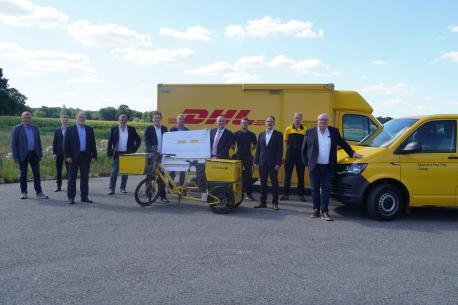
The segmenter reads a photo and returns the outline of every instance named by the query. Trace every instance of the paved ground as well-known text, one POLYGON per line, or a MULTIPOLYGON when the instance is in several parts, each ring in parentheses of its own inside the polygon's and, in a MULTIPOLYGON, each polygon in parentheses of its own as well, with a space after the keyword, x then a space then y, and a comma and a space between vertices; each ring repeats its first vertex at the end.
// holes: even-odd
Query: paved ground
MULTIPOLYGON (((254 203, 243 203, 241 207, 229 215, 215 215, 206 206, 191 204, 160 204, 145 208, 136 205, 132 194, 109 196, 105 195, 107 179, 91 179, 91 198, 97 203, 69 205, 65 204, 66 193, 52 193, 54 181, 44 181, 44 190, 52 196, 48 201, 18 200, 18 185, 0 185, 0 304, 240 304, 458 304, 458 211, 434 209, 412 211, 412 215, 393 222, 378 222, 367 219, 364 213, 333 203, 331 213, 337 221, 331 223, 307 217, 311 210, 310 203, 289 202, 280 205, 281 212, 253 209, 254 203)), ((140 177, 130 177, 128 187, 132 191, 140 177)))

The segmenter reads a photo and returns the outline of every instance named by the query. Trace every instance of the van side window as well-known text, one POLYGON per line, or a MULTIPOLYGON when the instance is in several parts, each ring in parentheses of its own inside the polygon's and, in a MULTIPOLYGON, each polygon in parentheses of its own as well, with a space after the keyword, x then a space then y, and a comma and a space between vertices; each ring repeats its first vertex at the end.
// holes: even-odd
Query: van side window
POLYGON ((421 146, 422 149, 421 152, 430 153, 454 153, 456 150, 456 121, 452 120, 441 120, 439 121, 433 121, 426 123, 418 128, 407 140, 404 145, 406 145, 411 142, 418 142, 421 146))
POLYGON ((351 141, 358 141, 358 142, 376 130, 377 130, 377 125, 373 122, 367 117, 362 115, 349 114, 345 114, 343 117, 343 136, 346 140, 351 141))

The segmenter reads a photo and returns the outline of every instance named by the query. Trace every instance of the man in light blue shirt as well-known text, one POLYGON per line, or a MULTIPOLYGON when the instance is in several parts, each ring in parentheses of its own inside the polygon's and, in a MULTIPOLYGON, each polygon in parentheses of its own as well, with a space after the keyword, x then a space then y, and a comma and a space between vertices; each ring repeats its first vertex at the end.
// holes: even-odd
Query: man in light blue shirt
POLYGON ((86 150, 86 132, 84 124, 82 122, 81 125, 78 121, 77 126, 79 139, 80 147, 80 152, 85 152, 86 150))
POLYGON ((15 126, 12 132, 11 139, 11 146, 14 162, 19 165, 20 173, 20 184, 21 192, 20 199, 27 199, 27 176, 28 164, 30 164, 33 174, 34 186, 38 199, 47 199, 48 197, 42 192, 41 183, 39 162, 42 160, 42 146, 38 128, 32 124, 32 116, 30 112, 24 112, 22 115, 22 123, 15 126))

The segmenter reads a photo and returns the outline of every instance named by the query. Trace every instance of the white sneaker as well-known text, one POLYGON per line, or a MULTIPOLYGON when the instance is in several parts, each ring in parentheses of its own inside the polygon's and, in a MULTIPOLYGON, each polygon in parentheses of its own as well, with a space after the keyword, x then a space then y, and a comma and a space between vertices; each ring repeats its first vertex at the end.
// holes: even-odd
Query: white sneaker
POLYGON ((42 192, 40 193, 39 193, 36 195, 37 199, 48 199, 48 196, 42 192))
POLYGON ((28 193, 24 192, 22 194, 21 192, 20 199, 27 199, 27 194, 28 193))

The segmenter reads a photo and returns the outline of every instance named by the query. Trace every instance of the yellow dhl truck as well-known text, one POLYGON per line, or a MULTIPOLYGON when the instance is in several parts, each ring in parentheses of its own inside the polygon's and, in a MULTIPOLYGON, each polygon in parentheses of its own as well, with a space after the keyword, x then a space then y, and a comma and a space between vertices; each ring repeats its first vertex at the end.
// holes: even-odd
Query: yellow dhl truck
POLYGON ((349 159, 343 151, 338 152, 338 161, 336 177, 333 192, 337 199, 352 206, 364 206, 372 218, 384 220, 392 220, 411 207, 426 207, 430 206, 449 207, 458 207, 458 170, 457 131, 458 115, 429 115, 400 118, 389 121, 381 128, 352 148, 364 156, 362 160, 349 159))
MULTIPOLYGON (((330 117, 330 125, 338 128, 345 139, 350 143, 356 143, 380 128, 381 124, 372 115, 372 108, 361 95, 354 91, 345 91, 335 90, 333 84, 157 84, 157 109, 163 113, 163 123, 170 127, 176 123, 176 116, 181 113, 185 115, 185 125, 191 129, 214 128, 218 116, 223 115, 227 120, 227 128, 234 132, 240 129, 240 122, 243 117, 248 117, 251 131, 257 134, 265 129, 265 119, 267 115, 274 115, 276 119, 275 128, 283 133, 286 127, 293 123, 293 116, 296 111, 304 114, 302 124, 307 128, 317 125, 317 116, 321 113, 328 113, 330 117)), ((283 166, 279 174, 279 180, 283 180, 283 166)), ((293 173, 292 184, 296 183, 296 174, 293 173)), ((308 181, 307 173, 305 179, 306 185, 308 181)))

